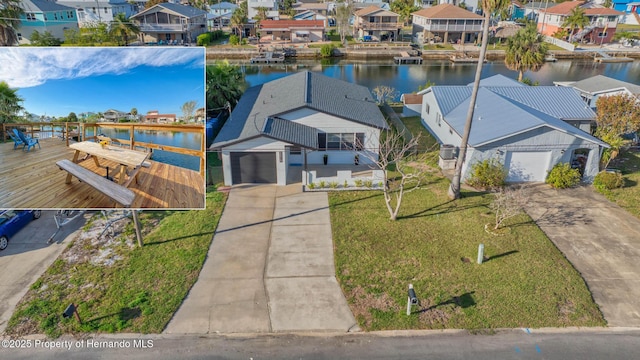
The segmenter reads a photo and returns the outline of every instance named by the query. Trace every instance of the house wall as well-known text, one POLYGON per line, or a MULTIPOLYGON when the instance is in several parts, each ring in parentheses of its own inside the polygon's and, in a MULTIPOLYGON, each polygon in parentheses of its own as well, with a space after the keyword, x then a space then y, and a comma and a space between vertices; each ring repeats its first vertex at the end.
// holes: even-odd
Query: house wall
POLYGON ((78 29, 78 21, 76 11, 73 7, 66 11, 62 11, 41 12, 37 13, 26 11, 30 14, 30 18, 28 21, 26 13, 20 16, 21 21, 18 27, 17 32, 22 39, 21 43, 30 43, 26 39, 30 39, 34 31, 37 31, 42 34, 47 31, 60 40, 64 40, 64 30, 69 29, 78 29))
POLYGON ((231 145, 222 149, 223 175, 225 185, 229 186, 232 185, 232 179, 230 155, 231 152, 244 151, 258 152, 262 151, 269 152, 276 152, 277 184, 280 185, 286 185, 288 165, 288 152, 285 151, 285 146, 290 144, 264 137, 259 137, 231 145), (279 161, 281 155, 283 160, 284 161, 279 161))
POLYGON ((314 151, 307 154, 307 162, 310 164, 322 164, 324 154, 328 154, 328 164, 353 164, 355 154, 359 153, 360 164, 370 164, 374 162, 367 157, 375 157, 379 146, 380 130, 372 127, 347 120, 311 109, 305 108, 279 115, 280 117, 313 127, 327 133, 347 133, 351 132, 356 133, 360 132, 365 134, 365 151, 337 150, 314 151))
POLYGON ((435 97, 431 91, 427 91, 423 97, 423 102, 421 112, 421 122, 431 133, 439 143, 454 145, 455 147, 459 147, 461 143, 461 136, 456 133, 445 121, 437 104, 435 97), (440 122, 436 121, 440 115, 440 122))

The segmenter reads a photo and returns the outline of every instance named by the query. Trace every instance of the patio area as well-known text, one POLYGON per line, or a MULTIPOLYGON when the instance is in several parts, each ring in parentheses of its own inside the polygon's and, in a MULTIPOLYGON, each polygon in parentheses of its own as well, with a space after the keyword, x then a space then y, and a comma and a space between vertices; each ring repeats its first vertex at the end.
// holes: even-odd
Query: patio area
MULTIPOLYGON (((92 187, 73 178, 71 184, 65 184, 66 172, 59 169, 55 162, 66 159, 71 161, 75 151, 66 146, 66 142, 56 138, 49 139, 40 139, 41 149, 31 149, 30 153, 18 149, 14 150, 13 142, 0 143, 0 208, 38 209, 83 208, 97 209, 115 207, 114 201, 92 187)), ((199 172, 150 160, 150 167, 142 167, 138 175, 138 182, 133 181, 128 188, 136 194, 131 208, 189 209, 196 208, 204 208, 205 179, 199 172)), ((93 172, 104 176, 106 172, 105 166, 113 169, 119 164, 101 159, 99 169, 91 159, 86 159, 79 164, 93 172)))

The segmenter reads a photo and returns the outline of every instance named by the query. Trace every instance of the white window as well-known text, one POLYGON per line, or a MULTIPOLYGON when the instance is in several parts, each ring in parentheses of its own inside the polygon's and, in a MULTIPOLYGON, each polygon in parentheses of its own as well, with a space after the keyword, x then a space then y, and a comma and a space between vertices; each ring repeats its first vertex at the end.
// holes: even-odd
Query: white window
POLYGON ((26 19, 29 21, 35 21, 36 19, 35 14, 33 13, 26 13, 26 19))
MULTIPOLYGON (((327 133, 326 136, 326 150, 357 150, 359 151, 363 149, 365 140, 364 133, 327 133)), ((319 133, 319 148, 323 150, 323 145, 320 141, 322 140, 319 133)))

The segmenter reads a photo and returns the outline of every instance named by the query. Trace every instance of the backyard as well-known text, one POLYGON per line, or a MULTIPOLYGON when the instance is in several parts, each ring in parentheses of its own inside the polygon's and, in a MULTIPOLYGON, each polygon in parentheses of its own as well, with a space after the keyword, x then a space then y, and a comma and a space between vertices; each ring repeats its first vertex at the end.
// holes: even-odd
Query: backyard
POLYGON ((603 190, 602 193, 610 200, 626 210, 635 216, 640 218, 640 202, 637 200, 640 199, 640 152, 637 150, 630 150, 622 151, 620 155, 611 162, 610 167, 621 170, 624 180, 624 187, 612 190, 603 190))
MULTIPOLYGON (((491 194, 463 190, 463 199, 451 202, 446 194, 450 182, 436 171, 430 171, 422 188, 405 195, 398 220, 390 222, 381 192, 331 192, 329 197, 336 262, 336 274, 353 312, 362 328, 368 330, 465 328, 470 329, 490 329, 508 327, 604 326, 606 323, 581 276, 547 237, 525 213, 509 220, 505 230, 498 235, 487 233, 483 227, 494 219, 490 208, 491 194), (421 304, 413 307, 411 316, 405 315, 408 283, 413 284, 421 304), (476 262, 478 245, 484 243, 485 261, 480 266, 476 262)), ((421 148, 428 148, 434 141, 415 118, 405 119, 405 125, 415 134, 419 131, 423 132, 421 148)), ((425 166, 433 168, 432 162, 428 159, 425 166)))
POLYGON ((111 236, 98 236, 104 227, 98 225, 102 220, 102 215, 97 212, 83 229, 86 236, 80 235, 33 285, 17 306, 6 330, 10 336, 22 336, 35 333, 44 333, 55 338, 63 333, 97 332, 160 333, 178 308, 191 287, 197 279, 226 200, 226 195, 211 188, 207 190, 206 210, 182 211, 145 211, 140 214, 144 238, 144 248, 136 247, 131 223, 127 221, 111 236), (71 302, 77 305, 82 324, 71 318, 63 319, 60 315, 71 302))

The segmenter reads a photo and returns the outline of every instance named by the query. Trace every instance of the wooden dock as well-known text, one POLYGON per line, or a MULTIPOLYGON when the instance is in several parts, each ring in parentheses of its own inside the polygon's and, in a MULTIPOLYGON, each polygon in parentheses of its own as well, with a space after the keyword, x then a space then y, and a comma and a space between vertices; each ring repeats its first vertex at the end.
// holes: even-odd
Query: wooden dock
MULTIPOLYGON (((459 56, 453 55, 450 57, 450 61, 452 61, 454 63, 476 63, 478 62, 478 58, 464 55, 466 56, 459 56)), ((485 58, 484 62, 488 61, 485 58)))
POLYGON ((394 62, 397 64, 422 64, 422 57, 418 56, 411 56, 408 52, 404 51, 402 51, 400 56, 398 56, 394 57, 394 62))
POLYGON ((600 63, 618 63, 629 62, 633 62, 633 58, 623 57, 597 57, 593 59, 595 60, 593 61, 600 63))
POLYGON ((268 64, 273 63, 281 63, 285 61, 285 56, 283 53, 269 52, 265 52, 264 54, 260 54, 259 56, 251 58, 251 63, 264 63, 268 64))
MULTIPOLYGON (((66 141, 61 141, 58 137, 48 139, 40 139, 41 149, 33 149, 29 152, 24 152, 19 148, 14 150, 12 141, 0 143, 0 208, 37 209, 69 209, 76 208, 91 209, 112 208, 116 205, 112 200, 88 185, 74 178, 70 184, 65 183, 66 173, 56 166, 57 160, 72 159, 74 151, 66 146, 66 141)), ((205 184, 203 175, 195 171, 150 160, 150 167, 143 167, 138 174, 138 184, 134 181, 129 187, 136 195, 132 208, 185 209, 204 208, 205 184)), ((96 173, 106 175, 106 166, 113 170, 118 164, 100 159, 101 168, 97 168, 93 160, 88 159, 78 164, 96 173)))

